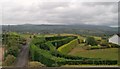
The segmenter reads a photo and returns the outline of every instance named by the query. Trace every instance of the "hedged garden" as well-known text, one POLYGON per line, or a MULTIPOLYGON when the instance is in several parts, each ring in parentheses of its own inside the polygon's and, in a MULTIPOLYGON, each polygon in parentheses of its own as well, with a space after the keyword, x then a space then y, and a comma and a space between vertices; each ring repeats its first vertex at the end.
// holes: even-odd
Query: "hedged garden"
POLYGON ((45 65, 49 67, 57 66, 66 65, 66 64, 71 65, 89 64, 92 65, 90 64, 99 65, 115 65, 117 64, 117 60, 104 60, 97 58, 90 58, 82 57, 67 55, 68 52, 75 47, 78 43, 78 38, 75 36, 61 36, 57 37, 37 37, 33 39, 29 47, 29 52, 31 61, 38 61, 45 65))

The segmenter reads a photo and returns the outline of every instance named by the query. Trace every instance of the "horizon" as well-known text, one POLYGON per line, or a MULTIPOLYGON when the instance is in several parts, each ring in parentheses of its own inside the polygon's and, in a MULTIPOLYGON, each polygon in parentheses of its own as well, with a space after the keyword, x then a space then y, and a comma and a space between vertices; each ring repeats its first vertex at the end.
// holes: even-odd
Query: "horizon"
POLYGON ((61 25, 65 26, 74 25, 78 25, 91 26, 102 26, 115 28, 120 27, 118 25, 116 26, 109 26, 101 25, 97 25, 85 24, 43 24, 45 23, 41 24, 34 24, 26 23, 24 24, 2 24, 2 26, 10 26, 23 25, 53 25, 54 26, 55 25, 60 26, 61 25))

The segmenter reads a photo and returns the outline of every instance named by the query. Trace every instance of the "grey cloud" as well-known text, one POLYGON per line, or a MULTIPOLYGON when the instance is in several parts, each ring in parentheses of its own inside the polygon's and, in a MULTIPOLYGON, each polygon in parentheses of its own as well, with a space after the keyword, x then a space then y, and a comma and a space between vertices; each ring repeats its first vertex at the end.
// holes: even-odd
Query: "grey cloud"
POLYGON ((101 5, 104 6, 109 6, 118 4, 118 2, 83 2, 84 5, 95 6, 101 5))
POLYGON ((106 25, 108 26, 113 25, 117 25, 117 18, 118 8, 117 4, 113 2, 114 3, 110 2, 111 3, 103 2, 101 3, 100 1, 99 3, 95 2, 78 3, 66 2, 43 2, 33 3, 29 5, 17 4, 14 2, 8 5, 9 6, 4 5, 4 23, 8 24, 11 23, 16 24, 33 23, 31 24, 37 23, 41 24, 46 23, 53 24, 51 23, 68 24, 91 24, 106 25))

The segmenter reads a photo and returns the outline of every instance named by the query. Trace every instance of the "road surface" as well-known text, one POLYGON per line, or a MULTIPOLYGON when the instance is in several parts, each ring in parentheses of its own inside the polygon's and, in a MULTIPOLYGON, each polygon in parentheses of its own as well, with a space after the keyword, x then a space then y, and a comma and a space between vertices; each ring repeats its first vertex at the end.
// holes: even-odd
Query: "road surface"
POLYGON ((22 49, 16 60, 15 65, 15 67, 26 67, 28 64, 28 56, 29 58, 28 52, 29 54, 29 48, 28 50, 29 46, 30 40, 30 39, 27 40, 27 44, 23 46, 22 45, 22 49))
POLYGON ((15 65, 17 67, 25 67, 27 65, 28 61, 28 45, 24 45, 26 46, 22 46, 22 50, 16 60, 15 65))

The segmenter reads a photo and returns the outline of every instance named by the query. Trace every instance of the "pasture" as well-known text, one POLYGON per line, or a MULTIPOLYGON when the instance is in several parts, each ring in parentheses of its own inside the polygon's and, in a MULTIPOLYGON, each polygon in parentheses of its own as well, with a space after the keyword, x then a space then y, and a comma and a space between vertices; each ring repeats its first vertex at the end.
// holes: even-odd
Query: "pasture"
POLYGON ((101 49, 87 50, 84 49, 82 44, 79 45, 75 47, 75 48, 71 50, 72 51, 68 53, 68 55, 77 56, 79 56, 91 58, 98 58, 110 60, 118 60, 118 48, 111 48, 101 49))

